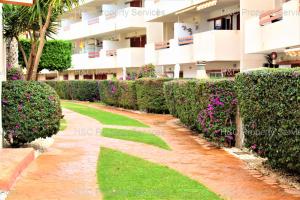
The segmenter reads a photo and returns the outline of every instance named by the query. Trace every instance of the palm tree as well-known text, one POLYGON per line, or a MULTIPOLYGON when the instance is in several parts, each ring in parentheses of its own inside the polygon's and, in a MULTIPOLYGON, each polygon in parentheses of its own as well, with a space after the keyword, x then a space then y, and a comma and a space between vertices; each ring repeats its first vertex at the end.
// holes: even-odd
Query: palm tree
POLYGON ((59 16, 67 9, 71 9, 73 6, 77 6, 79 4, 79 0, 36 0, 33 6, 29 7, 6 5, 3 10, 4 30, 4 37, 9 38, 16 38, 19 44, 19 47, 25 62, 27 73, 26 80, 36 80, 37 76, 38 68, 40 60, 47 37, 51 37, 52 33, 56 33, 58 25, 57 20, 59 16), (23 34, 28 34, 30 39, 31 48, 30 52, 28 57, 19 40, 19 36, 23 34))

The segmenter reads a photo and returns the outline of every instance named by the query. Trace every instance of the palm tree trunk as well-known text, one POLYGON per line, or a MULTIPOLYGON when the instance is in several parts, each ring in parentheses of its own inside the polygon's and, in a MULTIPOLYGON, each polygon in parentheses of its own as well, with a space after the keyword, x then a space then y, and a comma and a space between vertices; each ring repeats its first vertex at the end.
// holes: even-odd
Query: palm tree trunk
POLYGON ((19 48, 22 54, 24 62, 25 62, 25 66, 27 70, 28 67, 28 63, 27 56, 21 43, 18 37, 16 37, 16 38, 18 45, 19 48))
POLYGON ((42 28, 40 30, 39 43, 38 48, 33 64, 32 70, 30 75, 28 78, 31 80, 36 80, 37 76, 37 73, 40 60, 45 43, 46 37, 45 38, 46 32, 49 26, 52 13, 52 9, 53 9, 52 5, 50 3, 48 10, 46 21, 42 28))

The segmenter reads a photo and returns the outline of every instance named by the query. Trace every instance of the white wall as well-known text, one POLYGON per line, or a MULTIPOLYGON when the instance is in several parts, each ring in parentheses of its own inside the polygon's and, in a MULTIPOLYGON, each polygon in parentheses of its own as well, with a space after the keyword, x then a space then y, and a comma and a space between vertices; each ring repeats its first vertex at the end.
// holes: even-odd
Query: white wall
MULTIPOLYGON (((240 48, 241 56, 241 71, 244 71, 248 69, 261 67, 265 61, 264 55, 260 54, 255 55, 247 54, 245 52, 245 39, 246 41, 245 35, 246 31, 245 26, 246 20, 250 19, 251 18, 259 16, 260 13, 264 11, 270 10, 274 8, 274 0, 240 0, 241 23, 241 44, 240 48)), ((248 32, 247 30, 247 34, 251 34, 248 32)))
POLYGON ((147 23, 146 29, 147 33, 146 31, 147 37, 147 44, 163 41, 163 23, 155 22, 147 23))
POLYGON ((283 19, 280 21, 262 26, 259 25, 259 17, 254 17, 246 21, 245 30, 245 49, 246 53, 255 53, 264 52, 281 51, 286 48, 300 45, 300 24, 299 1, 297 0, 293 0, 288 2, 283 5, 283 19))

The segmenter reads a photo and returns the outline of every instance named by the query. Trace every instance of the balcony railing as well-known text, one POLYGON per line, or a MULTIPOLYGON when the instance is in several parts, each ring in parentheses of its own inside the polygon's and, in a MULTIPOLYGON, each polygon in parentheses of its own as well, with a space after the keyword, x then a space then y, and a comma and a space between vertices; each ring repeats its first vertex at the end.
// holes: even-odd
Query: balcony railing
POLYGON ((99 24, 99 17, 96 17, 94 18, 88 20, 88 25, 99 24))
POLYGON ((180 46, 183 45, 193 44, 193 36, 188 36, 184 37, 178 38, 178 43, 180 46))
POLYGON ((159 42, 155 43, 155 50, 166 49, 166 48, 170 48, 170 44, 169 41, 165 41, 163 42, 159 42))
POLYGON ((259 16, 260 22, 259 21, 261 27, 262 26, 263 26, 267 24, 282 20, 283 14, 283 12, 282 8, 278 8, 278 9, 271 10, 263 13, 259 16))
POLYGON ((116 18, 117 15, 116 12, 113 12, 109 13, 105 15, 105 19, 108 20, 116 18))
POLYGON ((91 58, 95 58, 100 57, 100 52, 88 52, 88 57, 91 58))
MULTIPOLYGON (((259 22, 260 26, 264 26, 268 24, 276 22, 282 20, 283 16, 283 8, 281 7, 282 8, 273 9, 275 10, 270 10, 261 14, 259 17, 259 22)), ((300 5, 299 6, 298 12, 299 11, 300 13, 300 5)), ((286 1, 284 2, 286 2, 290 1, 288 0, 286 1)), ((298 0, 299 2, 299 4, 300 4, 300 0, 298 0)))
POLYGON ((106 52, 106 56, 117 56, 117 50, 113 49, 115 50, 107 50, 106 52))

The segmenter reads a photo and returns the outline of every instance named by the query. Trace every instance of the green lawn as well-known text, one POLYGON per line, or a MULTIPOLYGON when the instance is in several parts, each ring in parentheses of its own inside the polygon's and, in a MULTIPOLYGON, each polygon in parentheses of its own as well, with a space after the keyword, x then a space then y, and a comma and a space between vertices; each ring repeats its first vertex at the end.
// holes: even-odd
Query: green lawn
POLYGON ((80 104, 71 102, 66 102, 62 101, 61 103, 63 107, 79 113, 93 118, 97 120, 101 123, 107 125, 114 125, 127 126, 144 127, 148 127, 148 126, 136 120, 122 115, 116 114, 87 106, 85 105, 80 104))
POLYGON ((65 119, 61 119, 60 122, 60 126, 59 130, 62 131, 64 131, 66 129, 67 125, 67 123, 65 119))
POLYGON ((104 128, 101 134, 103 135, 101 136, 112 138, 126 140, 144 143, 147 144, 152 145, 165 149, 170 150, 170 148, 162 139, 155 135, 150 133, 141 132, 137 131, 127 130, 118 129, 104 128))
POLYGON ((146 161, 120 152, 105 148, 101 148, 99 159, 97 172, 100 189, 104 195, 105 200, 159 200, 219 200, 222 199, 214 193, 210 191, 204 186, 193 180, 169 168, 146 161))

